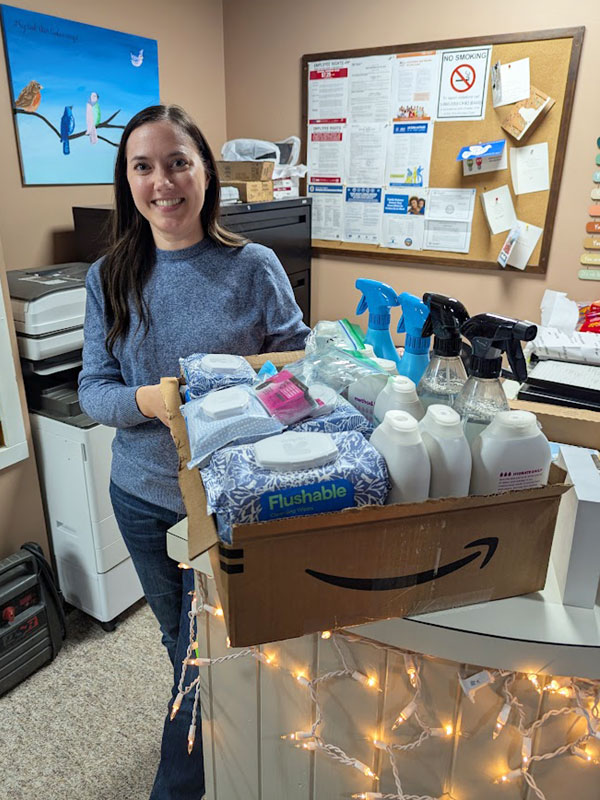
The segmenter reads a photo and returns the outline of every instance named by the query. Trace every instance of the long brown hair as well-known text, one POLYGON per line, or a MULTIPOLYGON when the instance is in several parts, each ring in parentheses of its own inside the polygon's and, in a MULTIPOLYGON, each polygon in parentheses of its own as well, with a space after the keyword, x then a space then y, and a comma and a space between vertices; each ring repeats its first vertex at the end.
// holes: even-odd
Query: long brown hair
POLYGON ((100 271, 109 328, 106 338, 106 348, 111 355, 118 340, 127 335, 131 321, 129 302, 133 302, 145 334, 149 331, 150 314, 143 290, 155 264, 156 249, 150 225, 135 206, 127 177, 126 146, 131 133, 143 124, 165 121, 177 126, 192 139, 203 162, 208 179, 200 218, 204 235, 219 245, 230 247, 242 247, 248 240, 220 226, 219 220, 220 184, 213 154, 202 132, 183 109, 174 105, 157 105, 148 107, 137 113, 128 123, 124 130, 117 153, 114 176, 115 206, 110 233, 110 243, 100 271))

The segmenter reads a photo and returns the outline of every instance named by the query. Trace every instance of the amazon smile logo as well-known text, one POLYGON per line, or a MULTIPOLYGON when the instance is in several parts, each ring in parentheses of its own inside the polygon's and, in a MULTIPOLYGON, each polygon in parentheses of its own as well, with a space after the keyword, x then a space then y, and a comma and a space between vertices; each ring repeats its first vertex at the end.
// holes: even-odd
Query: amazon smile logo
POLYGON ((327 574, 309 569, 305 569, 307 574, 321 581, 338 587, 363 591, 383 591, 408 588, 429 582, 444 577, 465 567, 483 555, 480 569, 484 568, 492 559, 498 546, 498 537, 489 537, 479 539, 465 545, 465 549, 472 548, 481 548, 447 565, 413 574, 381 578, 353 578, 327 574))

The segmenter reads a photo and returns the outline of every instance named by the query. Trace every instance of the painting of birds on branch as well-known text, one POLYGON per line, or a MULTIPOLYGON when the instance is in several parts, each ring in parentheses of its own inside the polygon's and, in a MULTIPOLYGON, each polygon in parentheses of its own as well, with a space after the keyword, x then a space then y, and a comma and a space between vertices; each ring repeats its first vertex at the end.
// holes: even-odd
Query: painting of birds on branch
POLYGON ((129 119, 141 109, 160 102, 158 75, 158 52, 155 40, 2 5, 0 11, 22 175, 24 185, 39 185, 112 183, 115 156, 122 132, 129 119))

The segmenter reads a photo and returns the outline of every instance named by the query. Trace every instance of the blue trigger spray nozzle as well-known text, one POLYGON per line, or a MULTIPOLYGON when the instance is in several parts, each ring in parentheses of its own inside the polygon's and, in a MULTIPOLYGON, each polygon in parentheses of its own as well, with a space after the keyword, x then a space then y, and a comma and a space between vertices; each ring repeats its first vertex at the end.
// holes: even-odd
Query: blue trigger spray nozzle
POLYGON ((391 319, 390 309, 399 305, 398 296, 392 287, 384 283, 370 279, 361 278, 356 280, 355 286, 362 294, 356 310, 357 316, 368 310, 369 314, 367 333, 364 342, 372 345, 377 357, 393 360, 399 365, 399 358, 389 330, 391 319))
POLYGON ((429 362, 430 336, 421 336, 429 314, 429 309, 421 299, 404 291, 398 297, 399 304, 402 308, 402 315, 398 325, 397 332, 406 334, 404 354, 400 363, 399 374, 406 376, 418 384, 429 362))

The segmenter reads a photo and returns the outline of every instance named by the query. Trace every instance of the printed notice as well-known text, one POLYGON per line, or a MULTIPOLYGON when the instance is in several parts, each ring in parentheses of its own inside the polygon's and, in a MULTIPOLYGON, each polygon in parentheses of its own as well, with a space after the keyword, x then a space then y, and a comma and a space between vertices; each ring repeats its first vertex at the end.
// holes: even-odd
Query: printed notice
POLYGON ((516 215, 512 199, 508 185, 504 185, 495 189, 481 194, 481 199, 485 216, 492 234, 494 235, 511 229, 516 220, 516 215))
POLYGON ((349 104, 349 117, 352 123, 384 123, 389 121, 389 102, 392 71, 393 56, 372 56, 361 58, 352 59, 350 63, 349 104))
POLYGON ((382 245, 386 247, 410 250, 420 250, 423 246, 425 223, 425 212, 427 201, 426 191, 416 193, 412 195, 406 194, 386 194, 384 200, 382 232, 382 245))
POLYGON ((327 185, 312 185, 308 186, 308 194, 312 199, 312 239, 341 240, 343 228, 344 193, 343 186, 327 185))
POLYGON ((308 125, 315 124, 345 123, 348 116, 349 75, 349 59, 339 59, 309 63, 308 95, 308 125))
POLYGON ((497 107, 512 104, 530 97, 530 61, 528 57, 506 64, 495 64, 493 73, 492 86, 493 106, 497 107))
POLYGON ((437 108, 436 118, 440 121, 479 120, 485 119, 485 112, 491 50, 491 46, 441 51, 441 64, 437 108))
POLYGON ((537 144, 511 148, 510 157, 511 173, 514 191, 517 195, 549 190, 549 169, 548 142, 537 144))
POLYGON ((390 188, 407 186, 424 187, 428 186, 433 136, 433 122, 405 123, 393 123, 389 130, 389 134, 386 173, 386 183, 390 188))
POLYGON ((346 187, 344 201, 344 233, 343 237, 344 241, 374 244, 379 244, 381 234, 382 208, 382 189, 370 187, 346 187))
POLYGON ((408 54, 400 54, 396 56, 393 67, 392 88, 392 116, 395 121, 428 121, 434 119, 436 109, 439 69, 439 55, 434 51, 420 53, 408 54))
POLYGON ((476 193, 476 189, 430 189, 428 193, 428 200, 425 217, 425 224, 424 249, 458 252, 469 252, 474 206, 476 193))
POLYGON ((347 128, 345 183, 355 186, 382 186, 384 182, 385 158, 387 140, 389 126, 384 124, 351 124, 347 128))
POLYGON ((507 265, 521 270, 525 269, 530 258, 542 234, 543 229, 534 225, 523 222, 519 222, 519 226, 520 230, 518 238, 515 242, 507 261, 507 265))
POLYGON ((309 183, 343 184, 344 175, 346 126, 341 124, 328 124, 324 125, 308 125, 308 179, 309 183))

